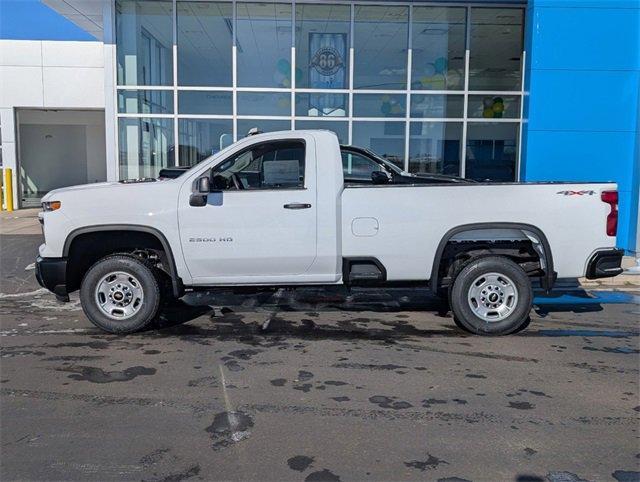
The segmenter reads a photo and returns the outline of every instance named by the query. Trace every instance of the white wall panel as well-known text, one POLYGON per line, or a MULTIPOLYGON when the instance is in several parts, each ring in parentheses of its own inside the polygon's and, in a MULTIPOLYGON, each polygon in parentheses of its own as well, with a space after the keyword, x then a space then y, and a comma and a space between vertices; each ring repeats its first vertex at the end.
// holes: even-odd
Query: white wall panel
POLYGON ((103 109, 105 104, 104 93, 104 70, 100 68, 60 67, 45 67, 43 71, 44 89, 44 107, 74 108, 98 108, 103 109))
MULTIPOLYGON (((2 143, 2 153, 3 167, 13 169, 15 176, 16 164, 16 144, 12 142, 2 143)), ((14 207, 17 200, 15 185, 16 179, 14 176, 14 207)))
POLYGON ((103 68, 104 64, 104 55, 103 44, 100 42, 76 42, 42 41, 42 65, 45 67, 92 67, 103 68))
POLYGON ((37 66, 41 64, 42 58, 42 52, 41 41, 7 40, 0 40, 0 65, 5 66, 37 66))
POLYGON ((38 67, 16 66, 0 66, 0 108, 19 106, 20 107, 41 107, 43 104, 42 68, 38 67))
POLYGON ((2 108, 0 111, 0 116, 1 136, 0 143, 4 145, 6 143, 11 142, 15 142, 15 132, 14 134, 15 126, 14 128, 15 121, 13 109, 9 108, 2 108))

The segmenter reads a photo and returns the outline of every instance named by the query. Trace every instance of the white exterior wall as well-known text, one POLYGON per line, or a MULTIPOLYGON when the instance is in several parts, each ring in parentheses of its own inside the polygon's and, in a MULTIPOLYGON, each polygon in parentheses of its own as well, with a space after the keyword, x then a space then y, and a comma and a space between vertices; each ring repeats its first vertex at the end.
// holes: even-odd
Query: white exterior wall
POLYGON ((0 40, 0 122, 3 166, 13 168, 14 198, 14 206, 18 206, 19 196, 18 173, 16 167, 16 138, 15 115, 16 109, 25 108, 50 109, 105 109, 105 74, 104 68, 105 48, 103 42, 4 40, 0 40))

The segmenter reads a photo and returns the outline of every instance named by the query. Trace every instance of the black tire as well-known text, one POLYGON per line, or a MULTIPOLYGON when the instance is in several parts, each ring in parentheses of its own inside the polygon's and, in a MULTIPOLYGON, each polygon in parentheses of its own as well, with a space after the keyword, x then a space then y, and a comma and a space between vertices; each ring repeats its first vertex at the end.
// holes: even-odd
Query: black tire
POLYGON ((117 254, 105 257, 94 264, 87 272, 82 281, 80 291, 80 300, 84 313, 94 325, 109 333, 120 334, 127 334, 141 330, 149 325, 155 318, 161 302, 161 287, 155 272, 155 268, 144 260, 128 255, 117 254), (96 290, 101 280, 109 274, 116 272, 122 272, 133 276, 138 282, 143 294, 142 301, 134 314, 126 319, 115 319, 107 315, 100 307, 96 295, 96 290))
MULTIPOLYGON (((490 256, 469 261, 457 275, 450 293, 450 303, 456 324, 467 331, 480 335, 505 335, 517 332, 525 328, 529 322, 529 316, 532 305, 533 295, 530 279, 521 267, 509 259, 501 256, 490 256), (470 301, 468 297, 473 285, 481 276, 492 273, 503 276, 510 280, 517 295, 511 298, 511 312, 505 317, 500 320, 498 315, 491 312, 487 315, 496 317, 495 321, 486 319, 475 312, 471 305, 479 301, 474 298, 470 301)), ((505 302, 508 304, 509 296, 505 302)))

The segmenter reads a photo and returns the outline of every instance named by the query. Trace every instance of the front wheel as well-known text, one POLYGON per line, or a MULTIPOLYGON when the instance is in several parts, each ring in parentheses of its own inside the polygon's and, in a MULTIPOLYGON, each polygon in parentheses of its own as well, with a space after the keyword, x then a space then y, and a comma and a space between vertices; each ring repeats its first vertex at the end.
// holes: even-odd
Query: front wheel
POLYGON ((492 256, 470 261, 457 275, 450 293, 450 303, 454 317, 458 325, 471 333, 483 335, 507 335, 523 329, 528 323, 533 297, 531 283, 525 271, 510 259, 498 256, 492 256))
POLYGON ((126 334, 141 330, 153 321, 159 309, 161 296, 158 279, 154 273, 155 269, 143 260, 127 255, 111 255, 96 262, 87 272, 82 281, 80 291, 80 300, 84 312, 91 322, 98 327, 108 332, 118 334, 126 334))

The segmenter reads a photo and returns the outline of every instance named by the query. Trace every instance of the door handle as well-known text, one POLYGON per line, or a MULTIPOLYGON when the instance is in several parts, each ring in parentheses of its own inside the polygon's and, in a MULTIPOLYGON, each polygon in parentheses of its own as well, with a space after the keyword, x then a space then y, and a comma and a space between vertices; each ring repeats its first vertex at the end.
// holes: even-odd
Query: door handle
POLYGON ((302 209, 306 209, 311 208, 311 204, 303 203, 288 203, 290 204, 285 204, 283 207, 286 209, 295 209, 293 210, 302 209))

